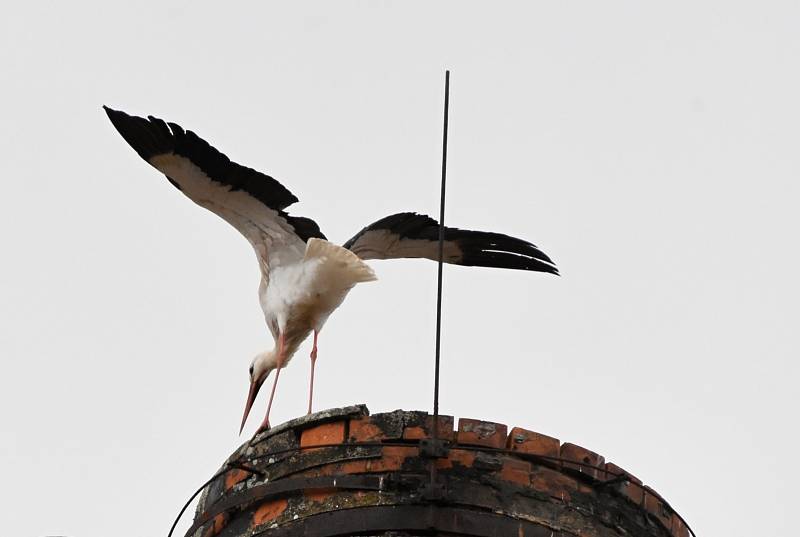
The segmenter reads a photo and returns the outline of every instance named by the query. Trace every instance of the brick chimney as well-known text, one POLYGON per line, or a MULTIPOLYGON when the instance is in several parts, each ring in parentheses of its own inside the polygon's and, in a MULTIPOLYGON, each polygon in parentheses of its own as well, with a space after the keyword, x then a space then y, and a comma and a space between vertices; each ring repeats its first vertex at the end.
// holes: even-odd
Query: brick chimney
POLYGON ((374 536, 418 536, 609 537, 614 536, 689 537, 689 529, 661 496, 628 472, 586 448, 518 427, 461 418, 455 431, 453 417, 439 416, 438 432, 441 442, 433 440, 433 417, 424 412, 397 411, 370 416, 366 407, 362 405, 324 411, 287 422, 255 437, 234 453, 203 492, 189 536, 197 537, 292 536, 321 537, 359 535, 374 536))

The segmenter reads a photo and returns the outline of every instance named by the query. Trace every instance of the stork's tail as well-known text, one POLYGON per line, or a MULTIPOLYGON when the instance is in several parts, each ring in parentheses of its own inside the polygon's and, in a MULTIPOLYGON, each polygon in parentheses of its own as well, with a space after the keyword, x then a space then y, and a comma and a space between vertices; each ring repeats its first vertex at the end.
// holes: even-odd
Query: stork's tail
POLYGON ((330 276, 335 278, 344 284, 354 285, 358 283, 373 281, 377 279, 371 267, 369 266, 355 254, 349 250, 323 239, 313 238, 308 240, 305 255, 306 260, 317 258, 324 261, 324 270, 330 276))

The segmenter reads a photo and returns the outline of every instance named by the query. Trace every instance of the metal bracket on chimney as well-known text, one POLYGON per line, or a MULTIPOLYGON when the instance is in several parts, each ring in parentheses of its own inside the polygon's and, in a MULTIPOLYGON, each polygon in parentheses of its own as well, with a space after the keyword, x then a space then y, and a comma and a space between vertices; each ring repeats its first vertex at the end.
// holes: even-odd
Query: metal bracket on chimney
POLYGON ((420 495, 423 500, 433 502, 441 502, 447 500, 447 490, 445 484, 439 481, 433 483, 427 482, 420 488, 420 495))
POLYGON ((420 440, 419 450, 420 456, 430 459, 447 458, 449 451, 449 445, 442 439, 429 438, 420 440))
POLYGON ((419 453, 422 458, 428 459, 431 469, 430 480, 420 487, 420 495, 423 500, 434 502, 440 502, 445 500, 447 495, 446 485, 437 476, 435 465, 435 459, 447 458, 449 451, 449 446, 444 440, 437 438, 431 438, 427 439, 421 439, 419 447, 419 453))

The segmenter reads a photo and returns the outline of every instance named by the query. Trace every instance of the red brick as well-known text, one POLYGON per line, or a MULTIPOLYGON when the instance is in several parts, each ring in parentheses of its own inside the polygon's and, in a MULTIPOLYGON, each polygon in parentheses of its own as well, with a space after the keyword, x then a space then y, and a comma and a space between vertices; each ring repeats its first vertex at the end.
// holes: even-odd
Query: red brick
MULTIPOLYGON (((433 437, 433 431, 434 417, 430 415, 425 418, 424 425, 409 426, 404 428, 402 438, 408 440, 417 440, 433 437)), ((452 441, 454 437, 454 418, 451 416, 440 415, 438 421, 438 438, 452 441)))
POLYGON ((327 423, 302 431, 301 435, 300 444, 301 448, 313 447, 323 445, 343 443, 345 438, 345 422, 339 421, 340 422, 327 423))
POLYGON ((319 467, 309 468, 297 473, 299 476, 306 477, 314 477, 330 475, 337 473, 337 465, 325 465, 319 467))
POLYGON ((532 431, 517 427, 514 427, 508 435, 507 444, 507 449, 549 457, 559 458, 560 454, 560 443, 558 439, 532 431))
POLYGON ((605 464, 605 474, 602 476, 603 480, 608 480, 615 479, 617 476, 624 475, 626 479, 630 481, 635 483, 642 484, 642 481, 627 471, 613 463, 609 462, 605 464))
POLYGON ((256 511, 253 516, 253 525, 258 526, 272 521, 276 519, 285 511, 288 506, 288 501, 285 499, 277 499, 263 503, 256 511))
POLYGON ((339 473, 344 474, 354 474, 363 473, 367 472, 367 460, 355 460, 353 461, 349 461, 341 464, 339 473))
POLYGON ((328 463, 318 467, 311 468, 298 473, 305 477, 326 476, 344 474, 349 474, 364 473, 367 471, 366 466, 367 460, 352 460, 352 461, 328 463))
POLYGON ((380 441, 386 439, 386 435, 382 429, 370 421, 370 417, 363 417, 361 418, 349 420, 349 442, 369 442, 380 441))
POLYGON ((475 459, 475 452, 456 448, 454 448, 449 451, 447 458, 436 459, 436 467, 442 469, 448 469, 454 466, 460 466, 469 468, 473 466, 475 459))
POLYGON ((513 458, 505 458, 500 474, 501 478, 506 481, 512 482, 524 486, 530 486, 531 478, 531 464, 528 462, 513 458))
POLYGON ((366 471, 371 472, 397 471, 401 469, 403 464, 407 458, 416 457, 418 451, 416 447, 410 446, 384 446, 382 452, 382 458, 378 460, 366 460, 366 471))
POLYGON ((619 482, 613 486, 616 490, 637 505, 642 505, 644 497, 644 493, 641 480, 640 480, 620 467, 612 463, 606 463, 605 468, 606 472, 602 479, 607 481, 613 479, 617 476, 624 475, 629 482, 619 482))
POLYGON ((293 476, 302 477, 315 477, 337 475, 339 474, 339 464, 332 463, 334 464, 327 464, 316 467, 308 468, 292 474, 293 476))
POLYGON ((660 520, 666 528, 671 528, 672 518, 673 513, 662 501, 659 495, 654 490, 647 486, 645 486, 644 506, 646 510, 660 520))
POLYGON ((560 453, 561 458, 581 464, 576 464, 564 461, 562 465, 566 468, 571 468, 577 470, 594 478, 599 479, 605 475, 605 462, 604 457, 583 447, 570 443, 566 443, 561 446, 560 453))
POLYGON ((206 529, 203 534, 203 537, 214 537, 220 533, 224 528, 227 522, 228 516, 224 513, 222 513, 213 518, 212 524, 208 525, 206 529))
POLYGON ((493 448, 504 448, 506 444, 507 432, 507 425, 464 418, 460 418, 458 424, 457 443, 462 444, 483 446, 493 448))
POLYGON ((332 489, 322 489, 308 490, 304 491, 304 497, 309 501, 321 503, 325 501, 329 498, 334 496, 336 492, 336 489, 332 489))
POLYGON ((227 472, 225 478, 224 487, 226 491, 231 489, 237 484, 245 480, 251 476, 250 472, 240 469, 234 469, 227 472))
POLYGON ((570 492, 579 491, 578 483, 575 479, 560 472, 552 469, 540 466, 534 466, 531 472, 531 487, 538 491, 549 495, 554 498, 569 502, 571 497, 570 492))
POLYGON ((640 506, 643 504, 644 496, 643 486, 632 483, 618 483, 615 487, 617 491, 626 497, 635 504, 640 506))
POLYGON ((688 528, 676 513, 673 513, 672 520, 672 527, 671 532, 674 537, 689 537, 690 535, 688 528))

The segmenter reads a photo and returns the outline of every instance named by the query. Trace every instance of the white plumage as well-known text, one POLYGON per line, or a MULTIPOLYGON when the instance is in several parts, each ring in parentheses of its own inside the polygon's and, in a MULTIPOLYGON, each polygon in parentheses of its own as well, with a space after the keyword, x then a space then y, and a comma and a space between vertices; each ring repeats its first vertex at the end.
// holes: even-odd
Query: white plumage
MULTIPOLYGON (((432 218, 414 213, 399 213, 385 217, 364 228, 341 247, 327 241, 315 222, 307 218, 291 216, 284 210, 298 199, 274 178, 233 162, 191 131, 184 131, 179 125, 151 117, 144 119, 105 107, 108 116, 117 130, 139 155, 168 178, 170 182, 196 203, 220 216, 238 230, 253 246, 261 271, 259 296, 266 323, 275 339, 275 348, 256 356, 250 366, 250 388, 242 422, 243 426, 258 392, 271 371, 276 370, 266 416, 260 428, 269 427, 269 415, 281 369, 286 366, 302 342, 313 332, 314 337, 308 411, 311 412, 318 335, 330 314, 340 305, 354 285, 376 279, 372 270, 363 260, 411 257, 438 259, 438 224, 432 218)), ((533 244, 503 234, 445 228, 444 263, 518 269, 559 274, 552 260, 533 244)))
MULTIPOLYGON (((282 263, 274 263, 274 268, 268 271, 262 268, 262 279, 259 288, 260 303, 267 323, 276 341, 276 349, 257 355, 251 366, 251 378, 265 378, 273 370, 277 370, 266 418, 261 428, 268 426, 269 410, 281 369, 287 365, 300 345, 313 330, 314 344, 311 357, 312 365, 309 394, 309 414, 312 406, 315 361, 317 352, 317 337, 331 313, 342 303, 348 293, 356 284, 376 280, 375 275, 371 268, 353 253, 324 239, 310 238, 303 258, 290 260, 291 255, 287 252, 282 263)), ((242 427, 258 388, 254 388, 248 400, 242 427)))

